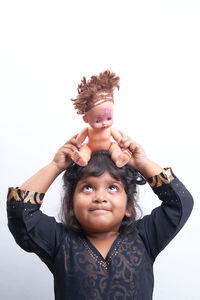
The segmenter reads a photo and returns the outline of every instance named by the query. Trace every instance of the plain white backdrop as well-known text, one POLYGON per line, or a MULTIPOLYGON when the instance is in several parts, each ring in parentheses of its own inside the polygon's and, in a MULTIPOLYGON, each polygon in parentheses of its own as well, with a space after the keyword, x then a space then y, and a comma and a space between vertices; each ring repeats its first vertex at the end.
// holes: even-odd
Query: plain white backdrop
MULTIPOLYGON (((7 227, 6 208, 6 196, 8 186, 19 186, 28 178, 50 161, 57 150, 65 141, 85 126, 80 116, 77 115, 70 100, 77 95, 77 85, 85 74, 87 78, 107 69, 116 72, 121 78, 121 89, 115 93, 115 116, 114 127, 121 130, 143 145, 149 157, 164 167, 171 166, 174 172, 192 193, 195 201, 194 209, 188 222, 178 235, 158 257, 154 267, 155 281, 154 300, 200 300, 199 280, 200 222, 199 186, 200 150, 199 144, 200 56, 200 2, 196 0, 141 1, 95 0, 54 1, 0 0, 0 135, 1 146, 0 165, 1 174, 0 205, 0 299, 5 300, 17 300, 54 299, 53 278, 46 266, 33 254, 27 253, 17 246, 7 227)), ((52 185, 46 195, 42 211, 57 218, 59 209, 62 186, 61 175, 52 185)), ((145 213, 149 213, 152 209, 160 204, 148 185, 140 189, 140 203, 145 213)))

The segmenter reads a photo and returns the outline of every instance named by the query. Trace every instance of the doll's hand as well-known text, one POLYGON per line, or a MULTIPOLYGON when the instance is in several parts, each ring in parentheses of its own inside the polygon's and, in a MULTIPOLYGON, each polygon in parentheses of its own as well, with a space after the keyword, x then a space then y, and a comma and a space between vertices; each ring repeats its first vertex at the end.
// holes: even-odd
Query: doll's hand
POLYGON ((54 157, 53 162, 60 171, 61 172, 67 168, 70 164, 72 161, 70 158, 73 152, 80 149, 80 145, 76 138, 77 138, 77 134, 74 136, 69 140, 59 149, 54 157))

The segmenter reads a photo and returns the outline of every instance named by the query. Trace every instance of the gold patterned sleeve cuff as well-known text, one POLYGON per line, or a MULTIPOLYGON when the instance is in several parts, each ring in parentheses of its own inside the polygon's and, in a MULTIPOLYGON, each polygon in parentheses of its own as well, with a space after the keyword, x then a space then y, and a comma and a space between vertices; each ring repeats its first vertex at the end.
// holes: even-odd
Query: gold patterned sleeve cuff
POLYGON ((33 204, 34 205, 41 205, 43 201, 44 195, 46 194, 42 193, 29 191, 22 190, 18 188, 14 188, 12 187, 8 189, 7 201, 9 202, 12 200, 14 200, 18 202, 29 203, 33 204))
POLYGON ((164 184, 168 184, 173 181, 176 177, 173 173, 171 168, 164 168, 164 170, 163 172, 148 179, 148 181, 149 185, 153 188, 155 187, 159 187, 163 185, 164 184))

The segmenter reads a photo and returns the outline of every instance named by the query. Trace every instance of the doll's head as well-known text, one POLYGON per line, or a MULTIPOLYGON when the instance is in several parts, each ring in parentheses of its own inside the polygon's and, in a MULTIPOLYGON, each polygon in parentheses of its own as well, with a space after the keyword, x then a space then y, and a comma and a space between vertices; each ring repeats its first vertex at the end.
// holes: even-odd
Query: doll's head
POLYGON ((114 89, 117 88, 119 89, 119 82, 120 78, 115 75, 115 73, 113 73, 107 70, 97 76, 92 76, 87 82, 85 77, 84 76, 81 82, 78 86, 78 94, 79 94, 76 99, 71 99, 74 103, 75 109, 77 109, 77 113, 82 115, 86 114, 89 110, 96 106, 106 102, 109 102, 114 103, 113 95, 114 93, 114 89))
MULTIPOLYGON (((99 151, 93 153, 87 166, 81 167, 74 163, 71 164, 63 175, 64 187, 64 194, 61 213, 62 221, 67 227, 67 228, 77 232, 81 232, 83 231, 76 215, 70 213, 74 208, 74 201, 76 201, 77 191, 78 187, 85 189, 87 194, 89 190, 89 196, 80 198, 81 193, 78 193, 80 202, 88 201, 88 197, 90 197, 90 190, 93 186, 91 188, 91 182, 87 183, 88 178, 92 177, 95 182, 95 178, 99 178, 100 182, 102 175, 107 174, 107 177, 113 178, 115 185, 109 183, 108 190, 114 193, 119 187, 120 193, 118 193, 118 201, 124 201, 124 206, 128 213, 124 213, 120 220, 119 232, 125 232, 135 224, 136 218, 136 210, 138 207, 136 199, 137 189, 137 185, 142 185, 147 181, 137 171, 128 165, 118 169, 111 158, 109 151, 99 151), (82 181, 84 185, 82 188, 82 181)), ((105 197, 105 203, 106 207, 110 207, 110 200, 105 197)))
POLYGON ((109 101, 105 101, 100 104, 96 105, 89 110, 89 111, 84 114, 83 119, 86 123, 87 123, 94 129, 99 130, 108 128, 112 126, 113 122, 113 102, 109 101))

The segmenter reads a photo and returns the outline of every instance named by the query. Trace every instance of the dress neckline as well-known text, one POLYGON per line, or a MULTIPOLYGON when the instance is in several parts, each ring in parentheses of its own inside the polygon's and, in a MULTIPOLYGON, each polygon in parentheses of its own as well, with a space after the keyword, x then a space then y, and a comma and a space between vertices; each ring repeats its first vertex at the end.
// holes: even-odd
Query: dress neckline
POLYGON ((80 238, 82 241, 84 246, 87 250, 90 256, 93 257, 94 260, 105 268, 107 269, 113 257, 117 255, 119 252, 119 247, 121 243, 122 238, 120 233, 117 237, 116 237, 109 250, 106 256, 106 258, 105 259, 96 247, 95 247, 85 234, 83 234, 80 238))

